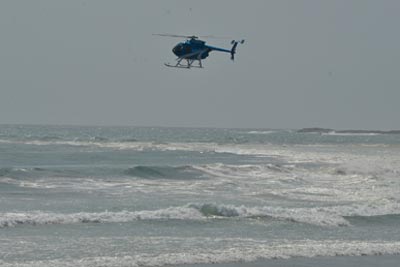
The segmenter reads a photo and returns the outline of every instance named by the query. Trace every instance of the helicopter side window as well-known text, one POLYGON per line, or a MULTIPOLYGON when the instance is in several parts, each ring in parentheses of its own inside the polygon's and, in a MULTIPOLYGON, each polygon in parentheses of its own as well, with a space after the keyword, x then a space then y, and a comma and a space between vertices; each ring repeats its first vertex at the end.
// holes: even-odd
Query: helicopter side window
POLYGON ((176 53, 180 54, 183 48, 181 44, 176 45, 173 49, 173 52, 176 53))

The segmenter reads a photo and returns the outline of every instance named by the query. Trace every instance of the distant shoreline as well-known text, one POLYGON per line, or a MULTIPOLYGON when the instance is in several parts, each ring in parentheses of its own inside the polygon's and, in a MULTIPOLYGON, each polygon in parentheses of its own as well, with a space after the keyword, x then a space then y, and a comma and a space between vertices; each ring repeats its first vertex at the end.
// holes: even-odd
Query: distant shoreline
POLYGON ((315 127, 317 128, 303 128, 297 131, 297 132, 302 133, 329 133, 348 134, 400 134, 400 130, 391 130, 387 131, 377 130, 337 130, 326 128, 319 128, 315 127))

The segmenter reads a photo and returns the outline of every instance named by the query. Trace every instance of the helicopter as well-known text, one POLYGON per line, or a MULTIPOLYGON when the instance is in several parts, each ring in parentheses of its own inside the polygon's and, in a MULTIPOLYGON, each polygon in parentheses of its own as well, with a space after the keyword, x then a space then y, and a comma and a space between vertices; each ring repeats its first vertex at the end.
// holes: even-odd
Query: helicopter
MULTIPOLYGON (((170 37, 184 38, 188 39, 184 42, 181 42, 175 45, 172 51, 177 57, 177 62, 175 65, 167 63, 163 64, 168 67, 179 68, 185 68, 189 69, 193 67, 199 68, 203 68, 202 60, 208 57, 211 51, 216 51, 230 53, 231 55, 231 60, 234 60, 234 56, 236 52, 236 48, 239 43, 242 44, 244 43, 244 39, 239 41, 235 40, 231 41, 232 49, 227 49, 206 45, 206 41, 200 40, 198 36, 192 36, 169 34, 152 34, 157 36, 170 37), (199 64, 194 64, 197 60, 199 64), (186 64, 181 62, 185 60, 186 64)), ((208 36, 202 36, 202 38, 218 38, 220 37, 208 36)))

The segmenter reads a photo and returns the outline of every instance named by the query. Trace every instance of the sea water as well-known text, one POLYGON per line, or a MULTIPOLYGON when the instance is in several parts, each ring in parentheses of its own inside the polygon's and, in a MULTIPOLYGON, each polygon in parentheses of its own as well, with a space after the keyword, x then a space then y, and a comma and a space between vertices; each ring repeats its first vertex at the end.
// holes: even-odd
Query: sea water
POLYGON ((302 257, 400 254, 400 134, 318 132, 312 133, 291 130, 124 127, 42 126, 12 125, 0 125, 0 266, 155 266, 206 263, 241 262, 283 258, 302 257))

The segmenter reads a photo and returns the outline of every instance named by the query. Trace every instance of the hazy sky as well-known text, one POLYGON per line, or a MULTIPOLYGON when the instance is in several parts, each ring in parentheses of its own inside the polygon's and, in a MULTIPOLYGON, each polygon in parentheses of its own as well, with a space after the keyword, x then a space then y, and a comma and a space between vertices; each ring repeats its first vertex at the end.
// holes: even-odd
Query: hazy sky
MULTIPOLYGON (((158 126, 191 126, 283 128, 321 127, 363 129, 400 129, 400 0, 295 0, 255 1, 213 0, 181 1, 85 0, 1 0, 0 5, 0 123, 119 125, 158 126), (231 62, 229 54, 214 52, 203 63, 206 69, 171 69, 164 66, 164 62, 174 62, 175 58, 170 49, 181 39, 157 37, 151 33, 164 33, 231 36, 246 39, 246 43, 238 47, 235 62, 231 62)), ((229 40, 209 40, 208 44, 230 48, 229 40)))

